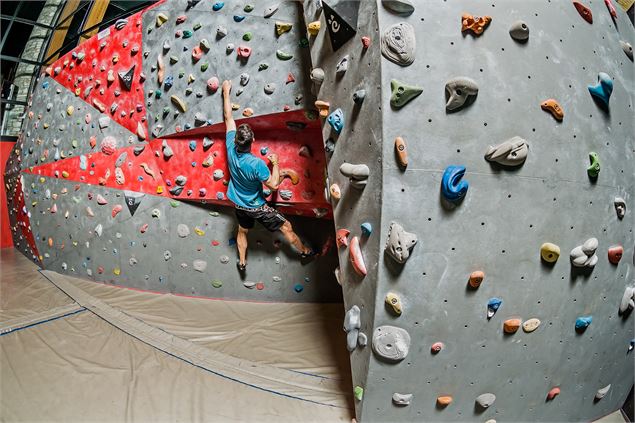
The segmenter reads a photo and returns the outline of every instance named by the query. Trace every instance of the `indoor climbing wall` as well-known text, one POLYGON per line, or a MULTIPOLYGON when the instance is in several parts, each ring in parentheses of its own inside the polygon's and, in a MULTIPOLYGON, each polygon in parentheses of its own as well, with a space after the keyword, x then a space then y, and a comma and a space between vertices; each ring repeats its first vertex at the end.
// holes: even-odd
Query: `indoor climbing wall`
POLYGON ((337 261, 331 208, 324 196, 326 163, 316 111, 304 109, 304 96, 311 97, 308 81, 308 45, 299 4, 292 2, 260 9, 244 3, 166 1, 116 23, 67 54, 43 71, 33 95, 21 137, 5 169, 13 234, 18 248, 45 268, 99 282, 160 292, 207 297, 263 301, 338 302, 342 296, 333 271, 337 261), (216 87, 224 78, 233 80, 232 102, 244 104, 234 110, 237 123, 249 123, 257 134, 252 152, 264 160, 269 153, 277 153, 284 178, 277 192, 266 192, 267 199, 289 217, 300 237, 321 254, 310 260, 301 260, 279 233, 270 233, 259 226, 249 232, 248 270, 241 274, 236 267, 236 217, 226 194, 230 176, 227 168, 221 92, 216 87), (225 57, 226 44, 231 39, 239 46, 250 45, 254 56, 250 58, 225 57), (219 25, 229 30, 225 37, 218 37, 219 25), (165 72, 165 79, 158 81, 158 71, 165 72))
POLYGON ((339 249, 346 318, 357 418, 365 421, 592 421, 621 407, 633 383, 633 288, 635 284, 633 223, 635 78, 631 45, 635 42, 633 27, 622 10, 615 10, 612 2, 533 1, 529 2, 376 0, 351 9, 349 2, 306 0, 305 13, 308 28, 318 29, 311 42, 312 76, 324 77, 315 107, 324 109, 324 141, 330 150, 329 182, 339 249), (352 95, 361 88, 366 90, 363 101, 352 95))

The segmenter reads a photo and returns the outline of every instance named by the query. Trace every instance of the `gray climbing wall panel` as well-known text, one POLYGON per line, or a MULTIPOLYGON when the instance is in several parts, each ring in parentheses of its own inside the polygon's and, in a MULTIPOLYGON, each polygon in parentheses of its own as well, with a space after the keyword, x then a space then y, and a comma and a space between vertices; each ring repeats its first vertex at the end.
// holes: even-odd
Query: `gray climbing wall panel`
POLYGON ((246 2, 226 2, 222 8, 215 12, 214 5, 219 2, 203 1, 188 9, 186 0, 177 0, 158 5, 144 14, 143 51, 148 54, 144 62, 144 71, 148 76, 144 86, 148 99, 149 127, 158 135, 172 134, 178 130, 185 130, 222 121, 222 99, 220 84, 225 79, 233 80, 232 101, 237 106, 236 117, 241 116, 247 108, 251 109, 254 116, 265 115, 304 108, 308 81, 308 49, 300 46, 305 34, 301 19, 301 4, 290 1, 280 2, 277 10, 272 16, 265 18, 265 10, 270 4, 257 3, 251 12, 245 12, 246 2), (200 46, 201 39, 207 40, 209 49, 202 48, 202 56, 198 61, 192 58, 193 49, 200 46), (180 111, 170 100, 174 94, 188 105, 187 111, 180 111), (160 56, 163 60, 164 74, 162 85, 158 83, 157 60, 160 56), (252 49, 250 56, 244 59, 238 58, 238 49, 242 46, 252 49), (293 25, 288 31, 277 35, 276 23, 284 23, 293 25), (160 13, 170 19, 157 28, 156 21, 160 13), (189 31, 193 33, 192 37, 176 36, 177 31, 189 31), (209 89, 207 83, 212 78, 216 78, 216 90, 209 89), (267 85, 275 88, 271 94, 264 92, 267 85), (183 23, 176 23, 179 16, 187 17, 183 23), (293 57, 277 56, 277 52, 289 54, 293 57), (249 41, 243 39, 246 33, 252 35, 249 41), (173 79, 173 85, 165 84, 168 78, 173 79), (244 73, 249 77, 241 83, 241 77, 244 73), (192 30, 197 23, 201 25, 200 29, 192 30), (226 35, 218 36, 219 30, 226 35))
MULTIPOLYGON (((369 336, 383 324, 407 329, 412 340, 407 357, 397 364, 385 362, 368 347, 351 352, 353 384, 364 388, 362 400, 356 400, 358 420, 367 421, 575 421, 596 419, 620 407, 633 383, 633 359, 628 346, 634 335, 632 316, 617 314, 625 286, 634 284, 632 199, 634 194, 634 67, 618 41, 635 42, 634 29, 623 12, 613 21, 604 2, 586 2, 593 12, 593 25, 586 22, 570 1, 446 1, 415 2, 414 14, 396 14, 379 1, 362 3, 356 36, 335 53, 330 46, 326 17, 313 1, 305 1, 306 24, 319 18, 322 29, 311 45, 312 67, 323 67, 326 77, 317 98, 343 109, 346 121, 329 164, 329 179, 342 187, 342 199, 333 205, 336 226, 359 236, 359 225, 367 220, 375 229, 361 248, 369 274, 360 282, 348 260, 349 248, 340 248, 341 278, 347 311, 354 303, 362 308, 362 331, 369 336), (415 62, 405 68, 380 56, 379 34, 401 21, 413 26, 416 40, 415 62), (504 168, 483 159, 488 147, 520 135, 529 144, 528 158, 520 168, 504 168), (401 266, 383 252, 391 221, 396 221, 419 238, 408 261, 401 266), (460 76, 471 78, 480 87, 476 98, 455 113, 446 113, 445 83, 460 76), (464 165, 469 188, 462 203, 448 208, 441 190, 443 172, 449 165, 464 165), (346 190, 348 182, 337 169, 343 161, 368 164, 371 176, 364 191, 346 190), (599 241, 597 266, 581 270, 571 265, 568 252, 594 236, 599 241), (599 71, 609 74, 614 84, 608 113, 595 103, 586 86, 596 85, 599 71), (423 93, 401 108, 390 107, 392 79, 423 88, 423 93), (480 37, 461 32, 462 13, 493 17, 480 37), (503 333, 504 320, 539 318, 542 324, 533 332, 503 333), (548 241, 561 247, 560 259, 553 266, 540 261, 540 247, 548 241), (516 20, 523 20, 530 29, 527 43, 516 42, 507 32, 516 20), (561 124, 539 106, 548 98, 555 98, 565 111, 561 124), (398 135, 406 141, 409 163, 404 171, 397 163, 394 141, 398 135), (368 91, 357 120, 350 94, 364 84, 368 91), (587 175, 590 151, 598 153, 602 168, 596 181, 587 175), (403 314, 396 316, 383 302, 389 291, 399 297, 403 314), (616 265, 609 263, 607 250, 616 244, 624 247, 624 258, 616 265), (483 393, 495 393, 496 401, 486 410, 475 405, 476 398, 483 393), (337 62, 350 53, 349 71, 334 81, 337 62), (484 271, 485 277, 478 290, 467 287, 471 272, 484 271), (593 315, 592 324, 581 334, 574 329, 577 317, 593 315), (615 197, 627 200, 626 218, 618 219, 613 203, 615 197), (503 301, 493 318, 487 319, 487 302, 495 296, 503 301), (412 394, 409 406, 393 404, 393 393, 412 394), (360 36, 371 36, 371 48, 360 56, 360 36), (611 390, 602 400, 594 401, 596 392, 611 383, 611 390), (556 386, 562 392, 549 402, 547 393, 556 386), (449 406, 437 405, 437 397, 452 397, 449 406), (355 71, 373 57, 368 72, 355 71), (433 354, 431 346, 442 341, 443 349, 433 354), (368 88, 381 86, 381 96, 368 88)), ((325 122, 324 140, 333 135, 325 122)))

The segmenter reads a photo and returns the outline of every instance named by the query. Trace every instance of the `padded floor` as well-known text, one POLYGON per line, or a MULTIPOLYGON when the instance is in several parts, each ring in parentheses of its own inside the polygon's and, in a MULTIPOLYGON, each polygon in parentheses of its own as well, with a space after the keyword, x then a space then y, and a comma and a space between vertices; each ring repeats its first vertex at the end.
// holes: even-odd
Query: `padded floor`
MULTIPOLYGON (((198 299, 133 291, 68 278, 69 282, 112 307, 155 327, 210 350, 218 351, 256 365, 270 365, 279 368, 280 379, 286 374, 302 372, 317 380, 327 378, 331 396, 344 398, 338 407, 298 399, 251 384, 244 380, 232 380, 165 353, 124 332, 92 312, 76 305, 75 311, 0 336, 0 421, 350 421, 352 404, 348 359, 342 328, 343 313, 341 304, 324 305, 266 304, 198 299)), ((1 250, 0 323, 13 322, 63 307, 73 307, 74 301, 59 290, 28 260, 13 250, 1 250)))

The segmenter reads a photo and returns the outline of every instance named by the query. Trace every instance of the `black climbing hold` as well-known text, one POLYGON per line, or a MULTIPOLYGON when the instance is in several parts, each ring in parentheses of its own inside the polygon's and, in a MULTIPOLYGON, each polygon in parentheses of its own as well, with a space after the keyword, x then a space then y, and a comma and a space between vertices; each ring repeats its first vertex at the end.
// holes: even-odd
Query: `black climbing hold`
POLYGON ((323 1, 322 3, 325 14, 331 44, 333 51, 336 51, 352 38, 355 36, 357 25, 360 2, 355 1, 337 0, 329 0, 330 5, 323 1))
POLYGON ((124 72, 119 72, 118 75, 120 79, 122 86, 128 91, 130 91, 134 75, 135 65, 133 65, 128 71, 124 72))
POLYGON ((142 200, 145 194, 139 192, 129 191, 124 191, 124 196, 126 204, 130 212, 131 216, 135 216, 134 215, 142 200))

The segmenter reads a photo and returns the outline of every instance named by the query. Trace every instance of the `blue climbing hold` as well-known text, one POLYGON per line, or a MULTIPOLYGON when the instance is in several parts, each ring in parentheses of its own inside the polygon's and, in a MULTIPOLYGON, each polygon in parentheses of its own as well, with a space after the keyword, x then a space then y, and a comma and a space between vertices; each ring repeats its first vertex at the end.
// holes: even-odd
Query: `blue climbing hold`
POLYGON ((188 130, 191 129, 191 124, 189 123, 185 123, 184 128, 188 130))
POLYGON ((173 76, 167 76, 165 79, 164 84, 164 88, 167 89, 171 88, 173 85, 173 76))
POLYGON ((466 170, 465 166, 459 165, 450 165, 445 170, 442 179, 442 196, 451 202, 458 202, 464 198, 468 190, 469 184, 467 181, 462 180, 466 170))
POLYGON ((613 90, 613 81, 609 75, 601 71, 598 75, 598 83, 595 85, 589 85, 588 89, 590 93, 604 108, 608 109, 610 96, 613 90))
POLYGON ((219 200, 224 200, 224 196, 223 192, 217 192, 216 197, 219 200))
POLYGON ((498 298, 494 297, 490 299, 489 300, 487 306, 487 315, 488 319, 492 317, 497 311, 501 305, 503 300, 498 298))
POLYGON ((371 223, 367 222, 365 222, 361 224, 361 231, 363 236, 367 237, 371 235, 372 231, 372 227, 371 223))
POLYGON ((303 291, 303 285, 299 284, 296 284, 294 287, 295 292, 299 293, 303 291))
POLYGON ((591 324, 592 320, 592 316, 581 316, 583 317, 579 317, 576 319, 575 326, 576 330, 581 331, 583 331, 591 324))
POLYGON ((268 153, 268 147, 262 147, 260 150, 260 154, 264 156, 268 153))
POLYGON ((189 143, 189 148, 192 152, 196 150, 196 148, 197 144, 195 140, 190 140, 189 143))
POLYGON ((142 176, 138 176, 138 179, 140 182, 143 181, 143 177, 142 176))
POLYGON ((238 23, 243 21, 245 18, 245 16, 243 15, 234 15, 233 17, 234 21, 238 23))
POLYGON ((342 109, 338 108, 328 116, 327 121, 334 130, 339 134, 340 134, 344 126, 344 115, 342 109))
POLYGON ((196 167, 197 163, 196 161, 192 161, 191 164, 192 167, 196 167))
POLYGON ((236 238, 230 238, 228 241, 228 246, 232 246, 236 245, 236 238))
POLYGON ((212 8, 214 11, 218 11, 223 8, 224 4, 224 2, 215 2, 212 7, 212 8))
POLYGON ((48 88, 49 84, 49 81, 44 81, 42 85, 43 90, 44 89, 48 88))

